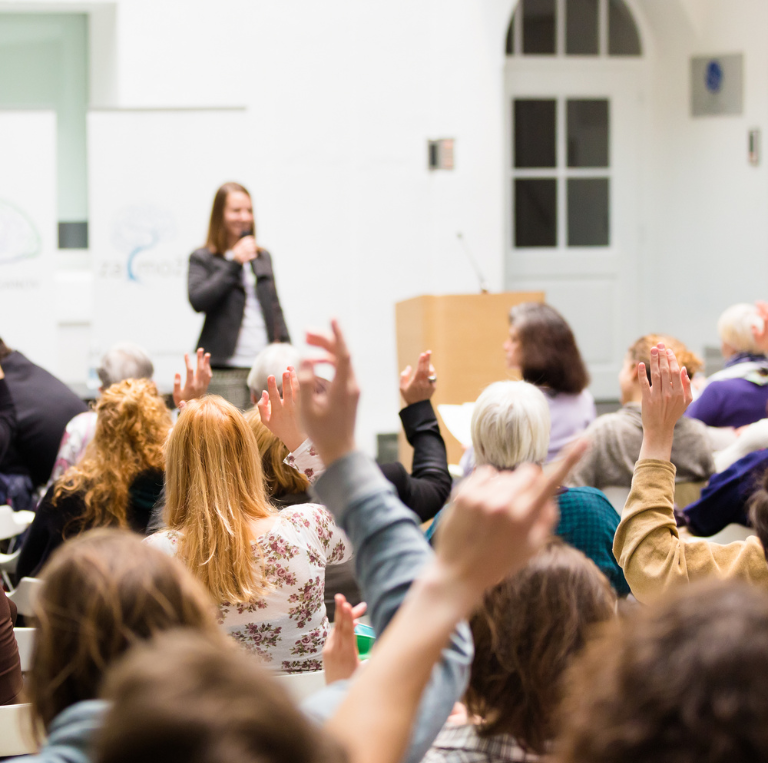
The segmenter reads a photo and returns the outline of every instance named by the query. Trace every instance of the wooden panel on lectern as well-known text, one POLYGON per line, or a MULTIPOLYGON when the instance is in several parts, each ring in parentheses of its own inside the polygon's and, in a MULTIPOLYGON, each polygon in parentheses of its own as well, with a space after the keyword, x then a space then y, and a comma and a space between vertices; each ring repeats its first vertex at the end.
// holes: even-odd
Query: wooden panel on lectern
MULTIPOLYGON (((474 401, 486 386, 495 381, 513 378, 505 363, 505 354, 502 346, 509 332, 508 316, 511 306, 525 302, 544 302, 544 292, 508 292, 510 293, 433 296, 420 296, 396 304, 398 363, 400 370, 408 365, 414 366, 420 352, 431 349, 433 362, 438 377, 437 388, 432 400, 435 410, 441 403, 458 404, 474 401)), ((440 427, 447 446, 449 463, 458 463, 463 452, 461 444, 451 435, 441 420, 440 427)), ((400 437, 400 459, 408 467, 411 462, 411 450, 401 432, 400 437)))

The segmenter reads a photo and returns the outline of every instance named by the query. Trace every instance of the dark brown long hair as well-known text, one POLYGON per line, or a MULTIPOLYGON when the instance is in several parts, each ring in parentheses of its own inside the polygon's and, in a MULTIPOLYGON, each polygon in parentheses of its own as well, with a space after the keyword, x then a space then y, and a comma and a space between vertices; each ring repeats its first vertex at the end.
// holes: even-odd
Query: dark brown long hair
POLYGON ((58 548, 43 572, 44 584, 33 608, 38 625, 28 689, 34 719, 46 729, 59 713, 76 702, 96 698, 105 670, 134 643, 171 628, 185 627, 203 631, 210 637, 225 639, 216 622, 215 605, 201 586, 178 562, 146 544, 137 536, 126 531, 103 528, 86 533, 58 548))
POLYGON ((508 733, 527 749, 543 755, 554 736, 553 717, 561 697, 563 676, 573 657, 583 646, 591 629, 614 616, 616 598, 607 580, 594 563, 580 552, 555 538, 520 572, 507 578, 486 594, 482 607, 471 620, 475 651, 466 698, 469 711, 484 720, 478 731, 481 736, 508 733))
POLYGON ((751 763, 765 759, 768 748, 768 595, 747 582, 708 580, 677 588, 663 601, 647 607, 639 607, 625 620, 605 625, 603 636, 592 641, 573 665, 566 682, 567 697, 560 711, 561 725, 555 758, 558 763, 695 763, 751 763))
POLYGON ((579 394, 589 385, 590 379, 571 328, 562 316, 551 306, 539 303, 529 302, 517 305, 511 308, 509 316, 510 325, 517 331, 521 346, 523 379, 538 386, 546 387, 556 392, 579 394))
POLYGON ((251 198, 250 194, 246 188, 237 182, 226 182, 216 191, 212 207, 208 230, 206 246, 212 254, 224 255, 228 248, 228 237, 224 223, 224 211, 228 194, 234 192, 241 192, 251 198))

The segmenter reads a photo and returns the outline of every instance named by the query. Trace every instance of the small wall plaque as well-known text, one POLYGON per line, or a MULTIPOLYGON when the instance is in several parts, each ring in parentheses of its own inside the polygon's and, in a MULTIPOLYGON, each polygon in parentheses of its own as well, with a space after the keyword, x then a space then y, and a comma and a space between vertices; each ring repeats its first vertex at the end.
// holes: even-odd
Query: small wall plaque
POLYGON ((428 168, 431 170, 454 170, 454 139, 428 140, 428 168))
POLYGON ((692 116, 725 115, 740 115, 743 110, 743 54, 732 54, 731 55, 696 57, 691 58, 691 80, 692 116))

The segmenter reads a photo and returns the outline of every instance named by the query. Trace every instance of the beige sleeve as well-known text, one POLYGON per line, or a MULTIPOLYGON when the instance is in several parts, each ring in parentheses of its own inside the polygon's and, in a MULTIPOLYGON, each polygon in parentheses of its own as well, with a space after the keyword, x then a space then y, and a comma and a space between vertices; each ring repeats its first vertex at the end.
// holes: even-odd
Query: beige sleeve
POLYGON ((756 537, 726 545, 715 544, 703 539, 683 541, 679 536, 673 512, 675 467, 669 462, 648 459, 636 462, 631 491, 615 536, 613 550, 634 595, 641 602, 652 601, 674 585, 708 577, 722 579, 740 579, 755 583, 768 589, 768 568, 762 546, 756 537))

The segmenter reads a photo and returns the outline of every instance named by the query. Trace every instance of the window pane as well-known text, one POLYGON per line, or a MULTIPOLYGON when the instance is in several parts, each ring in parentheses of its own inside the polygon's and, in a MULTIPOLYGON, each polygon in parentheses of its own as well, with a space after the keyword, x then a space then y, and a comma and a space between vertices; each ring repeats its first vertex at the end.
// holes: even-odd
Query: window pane
POLYGON ((568 167, 609 167, 609 111, 607 99, 583 100, 567 100, 567 129, 568 167))
POLYGON ((523 22, 523 54, 554 54, 556 50, 555 0, 522 0, 523 22))
POLYGON ((556 100, 539 100, 517 99, 514 102, 513 116, 514 134, 514 166, 518 168, 540 168, 556 166, 556 147, 555 130, 556 100))
POLYGON ((515 247, 555 247, 557 243, 556 179, 515 179, 515 247))
POLYGON ((609 178, 572 178, 567 180, 568 228, 568 246, 609 246, 609 178))
POLYGON ((609 55, 616 56, 624 55, 633 56, 641 56, 641 48, 639 34, 630 10, 626 6, 623 0, 609 0, 609 55))
POLYGON ((568 0, 566 7, 566 54, 571 55, 598 55, 598 0, 568 0))

